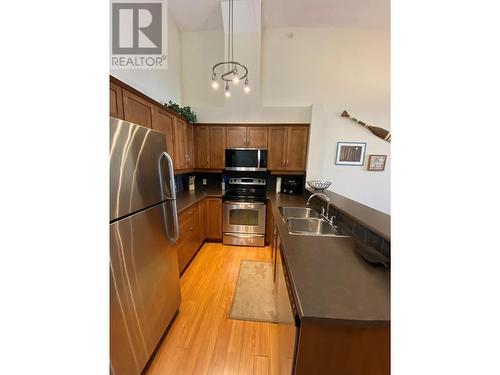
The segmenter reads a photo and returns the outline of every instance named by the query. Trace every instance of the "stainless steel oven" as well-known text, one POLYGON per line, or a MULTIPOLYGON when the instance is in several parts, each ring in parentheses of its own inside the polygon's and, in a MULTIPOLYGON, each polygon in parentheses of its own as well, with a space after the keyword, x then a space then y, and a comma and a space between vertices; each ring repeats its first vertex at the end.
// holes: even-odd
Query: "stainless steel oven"
POLYGON ((265 242, 266 216, 266 179, 246 176, 244 177, 234 177, 229 179, 228 184, 228 188, 223 197, 223 243, 233 245, 264 246, 265 242))
POLYGON ((223 204, 223 244, 258 246, 264 246, 266 221, 266 204, 263 202, 241 202, 225 201, 223 204))
POLYGON ((267 171, 267 150, 262 149, 248 148, 234 148, 230 149, 225 149, 225 169, 228 171, 267 171))

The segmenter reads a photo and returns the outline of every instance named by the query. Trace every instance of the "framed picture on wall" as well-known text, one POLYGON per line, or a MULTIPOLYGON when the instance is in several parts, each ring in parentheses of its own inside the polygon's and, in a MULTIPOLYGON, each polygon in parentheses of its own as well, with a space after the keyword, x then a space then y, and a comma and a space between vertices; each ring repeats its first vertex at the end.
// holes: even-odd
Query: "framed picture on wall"
POLYGON ((387 157, 387 155, 369 155, 368 167, 368 171, 384 171, 387 157))
POLYGON ((362 142, 337 142, 337 146, 336 159, 335 164, 340 165, 357 166, 361 166, 364 164, 364 160, 366 145, 366 143, 362 142))

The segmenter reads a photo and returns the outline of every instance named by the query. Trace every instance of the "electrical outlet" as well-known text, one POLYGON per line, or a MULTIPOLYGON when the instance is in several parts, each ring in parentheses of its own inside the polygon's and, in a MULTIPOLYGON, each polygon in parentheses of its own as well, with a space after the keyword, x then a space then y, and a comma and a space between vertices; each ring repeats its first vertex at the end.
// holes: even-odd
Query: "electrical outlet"
POLYGON ((203 185, 207 185, 207 179, 203 178, 205 179, 202 179, 202 183, 203 185))

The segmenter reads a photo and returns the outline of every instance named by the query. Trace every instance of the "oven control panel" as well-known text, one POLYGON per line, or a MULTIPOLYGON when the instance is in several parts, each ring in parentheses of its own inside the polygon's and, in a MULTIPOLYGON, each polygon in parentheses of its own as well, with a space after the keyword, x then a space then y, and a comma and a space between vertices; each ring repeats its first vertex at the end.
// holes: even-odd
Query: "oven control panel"
POLYGON ((260 185, 265 186, 266 184, 266 180, 261 178, 252 178, 240 177, 238 178, 230 178, 229 180, 229 184, 234 185, 260 185))

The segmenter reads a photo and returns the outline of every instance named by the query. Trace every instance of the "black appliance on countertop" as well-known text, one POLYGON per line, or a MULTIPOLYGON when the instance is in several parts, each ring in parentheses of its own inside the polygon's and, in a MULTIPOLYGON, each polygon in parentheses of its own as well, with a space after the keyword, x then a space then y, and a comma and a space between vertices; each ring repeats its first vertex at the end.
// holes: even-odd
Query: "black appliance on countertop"
POLYGON ((304 184, 304 180, 303 176, 283 176, 282 179, 281 188, 281 192, 285 194, 294 195, 298 195, 302 193, 304 184))

